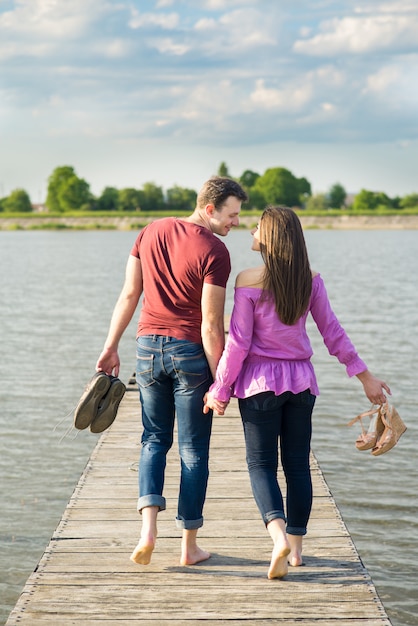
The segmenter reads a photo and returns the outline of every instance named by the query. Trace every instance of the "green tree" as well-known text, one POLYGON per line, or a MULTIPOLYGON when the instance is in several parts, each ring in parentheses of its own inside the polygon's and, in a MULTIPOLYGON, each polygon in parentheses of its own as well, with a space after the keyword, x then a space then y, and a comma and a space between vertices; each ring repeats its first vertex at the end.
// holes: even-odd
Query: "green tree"
POLYGON ((179 187, 180 186, 175 186, 167 190, 167 209, 174 212, 187 211, 193 212, 196 205, 197 194, 195 190, 179 187))
POLYGON ((390 198, 390 200, 392 208, 396 209, 400 209, 401 207, 400 205, 401 201, 401 197, 397 196, 390 198))
POLYGON ((48 180, 48 185, 46 205, 50 212, 59 212, 82 209, 92 209, 93 197, 90 191, 90 186, 85 180, 78 177, 75 172, 74 168, 70 166, 61 166, 55 168, 48 180))
POLYGON ((399 207, 402 208, 417 208, 418 206, 418 193, 411 193, 401 198, 399 202, 399 207))
POLYGON ((244 205, 250 209, 262 210, 266 207, 267 203, 263 194, 263 193, 254 186, 249 189, 245 189, 247 193, 248 197, 248 202, 244 205))
POLYGON ((306 200, 312 193, 311 189, 311 185, 308 180, 304 177, 297 179, 298 188, 299 196, 299 201, 301 202, 306 200))
POLYGON ((329 209, 329 203, 328 199, 326 195, 322 193, 311 195, 306 199, 305 209, 308 211, 323 211, 329 209))
POLYGON ((256 209, 263 209, 266 204, 263 194, 255 189, 256 181, 260 178, 259 174, 251 170, 245 170, 240 177, 238 181, 242 186, 245 190, 248 196, 248 200, 245 204, 245 208, 256 209))
POLYGON ((59 193, 62 188, 71 177, 75 175, 74 167, 68 166, 61 166, 54 169, 48 180, 46 206, 50 212, 60 212, 63 210, 59 199, 59 193))
POLYGON ((227 164, 225 162, 221 162, 220 166, 219 166, 217 174, 219 176, 232 178, 230 176, 227 164))
POLYGON ((119 191, 119 210, 124 211, 141 211, 141 203, 142 195, 140 191, 134 188, 125 188, 119 191))
POLYGON ((339 183, 335 183, 330 189, 329 194, 329 203, 331 208, 342 208, 345 202, 347 195, 346 191, 343 186, 339 183))
POLYGON ((5 211, 10 212, 30 212, 33 210, 29 195, 24 189, 19 188, 12 191, 9 196, 4 199, 2 203, 5 211))
POLYGON ((257 180, 260 176, 259 174, 251 170, 245 170, 239 179, 239 183, 244 187, 247 192, 254 186, 257 180))
POLYGON ((166 207, 163 190, 162 187, 158 186, 152 182, 148 182, 143 185, 141 192, 141 203, 140 201, 141 210, 147 212, 164 210, 166 207))
POLYGON ((382 192, 375 192, 363 189, 355 196, 353 203, 353 210, 358 211, 364 211, 375 210, 382 207, 391 208, 392 204, 390 199, 387 195, 382 192))
POLYGON ((119 192, 117 188, 111 187, 106 187, 103 191, 101 195, 97 200, 97 209, 100 211, 113 211, 118 210, 119 206, 119 192))
POLYGON ((288 206, 300 206, 302 202, 301 196, 306 194, 310 195, 311 189, 310 185, 306 178, 297 179, 287 168, 278 167, 267 169, 264 174, 257 179, 253 189, 263 196, 266 204, 276 204, 288 206))
POLYGON ((93 198, 91 193, 89 184, 83 179, 79 178, 75 175, 73 175, 66 180, 64 184, 60 188, 58 194, 58 199, 62 211, 85 210, 92 210, 93 198))

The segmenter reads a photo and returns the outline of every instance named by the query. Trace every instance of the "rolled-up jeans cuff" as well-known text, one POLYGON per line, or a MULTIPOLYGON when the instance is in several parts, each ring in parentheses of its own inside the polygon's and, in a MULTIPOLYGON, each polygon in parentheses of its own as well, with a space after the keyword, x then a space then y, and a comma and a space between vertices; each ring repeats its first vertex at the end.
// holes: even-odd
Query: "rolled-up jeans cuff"
POLYGON ((265 524, 266 525, 275 519, 281 519, 285 521, 286 521, 286 518, 284 512, 279 510, 274 510, 267 513, 263 514, 263 520, 265 524))
POLYGON ((160 495, 156 494, 150 494, 145 496, 139 497, 137 505, 137 509, 140 513, 143 508, 153 506, 159 507, 159 511, 166 510, 166 501, 164 497, 160 495))
POLYGON ((307 530, 306 527, 297 527, 287 526, 286 531, 287 534, 302 536, 307 534, 307 530))
POLYGON ((203 524, 204 518, 202 517, 196 520, 185 520, 177 517, 176 520, 176 526, 178 529, 189 530, 194 530, 199 528, 203 526, 203 524))

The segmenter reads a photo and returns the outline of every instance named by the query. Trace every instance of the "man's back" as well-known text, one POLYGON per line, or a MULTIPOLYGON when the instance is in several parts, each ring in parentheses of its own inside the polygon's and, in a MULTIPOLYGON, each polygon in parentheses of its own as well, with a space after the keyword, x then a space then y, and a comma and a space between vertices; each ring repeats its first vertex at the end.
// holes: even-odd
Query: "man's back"
POLYGON ((230 271, 230 258, 226 246, 207 228, 184 220, 173 218, 165 218, 153 222, 141 231, 131 251, 132 256, 140 259, 142 264, 144 298, 139 321, 137 335, 159 334, 200 343, 202 318, 201 305, 203 283, 215 285, 225 288, 230 271))

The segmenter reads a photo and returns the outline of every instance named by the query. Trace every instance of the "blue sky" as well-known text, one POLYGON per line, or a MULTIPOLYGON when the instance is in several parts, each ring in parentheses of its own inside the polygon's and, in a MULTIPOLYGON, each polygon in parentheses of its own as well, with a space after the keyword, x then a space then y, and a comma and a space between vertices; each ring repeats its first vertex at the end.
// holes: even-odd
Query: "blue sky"
POLYGON ((105 186, 139 187, 149 180, 166 189, 176 184, 196 189, 226 161, 231 175, 239 176, 248 168, 261 174, 269 167, 285 167, 309 180, 315 193, 326 191, 337 181, 353 194, 363 187, 396 196, 418 191, 418 3, 414 0, 355 2, 340 0, 201 0, 158 0, 153 2, 130 0, 0 0, 0 197, 21 186, 28 191, 34 203, 44 200, 48 176, 59 165, 72 165, 79 176, 86 179, 97 196, 105 186))

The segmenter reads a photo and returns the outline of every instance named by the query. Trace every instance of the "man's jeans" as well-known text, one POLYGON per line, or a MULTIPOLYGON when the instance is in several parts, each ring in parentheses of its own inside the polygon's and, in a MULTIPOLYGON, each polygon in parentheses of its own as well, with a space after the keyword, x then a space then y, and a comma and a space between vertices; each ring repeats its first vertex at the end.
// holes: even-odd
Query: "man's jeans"
POLYGON ((176 523, 178 528, 196 529, 203 525, 203 509, 209 472, 208 468, 209 448, 213 412, 203 414, 203 398, 211 383, 212 379, 206 357, 200 344, 161 335, 149 335, 137 337, 137 381, 139 386, 143 423, 142 448, 139 466, 139 490, 138 511, 147 506, 158 506, 162 511, 166 504, 163 495, 164 478, 167 453, 172 446, 175 414, 177 418, 178 443, 181 460, 181 474, 176 523))
POLYGON ((254 497, 265 524, 276 518, 280 518, 286 521, 282 494, 277 480, 278 460, 278 441, 280 437, 280 456, 287 484, 287 533, 295 535, 304 535, 312 506, 312 484, 309 464, 310 444, 312 431, 311 418, 316 397, 307 390, 298 394, 287 392, 277 396, 272 392, 264 392, 248 398, 238 400, 244 428, 246 446, 247 462, 254 497))

